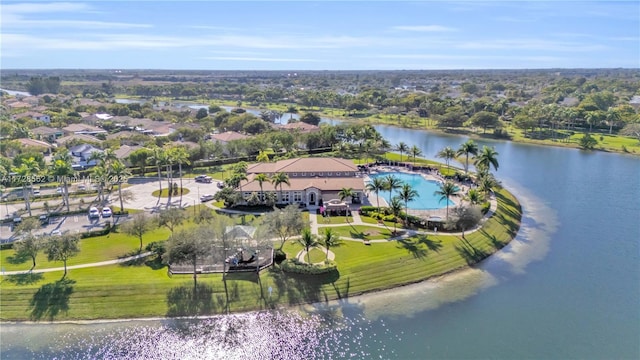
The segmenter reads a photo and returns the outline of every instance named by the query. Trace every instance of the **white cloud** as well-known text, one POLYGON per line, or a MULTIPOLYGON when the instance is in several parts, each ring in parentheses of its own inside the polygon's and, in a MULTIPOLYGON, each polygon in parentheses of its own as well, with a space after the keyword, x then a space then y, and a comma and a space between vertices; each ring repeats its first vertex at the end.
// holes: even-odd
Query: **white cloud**
POLYGON ((479 40, 471 42, 461 42, 456 44, 452 44, 454 48, 469 50, 515 50, 513 49, 524 50, 552 51, 571 52, 586 52, 606 50, 607 46, 596 44, 589 44, 574 42, 555 41, 535 39, 500 39, 498 40, 479 40))
POLYGON ((457 31, 457 29, 438 25, 406 25, 402 26, 395 26, 391 29, 404 31, 423 32, 448 32, 457 31))
POLYGON ((551 62, 563 60, 562 58, 551 56, 542 56, 498 55, 461 55, 439 54, 383 54, 376 56, 380 58, 391 59, 429 60, 501 60, 520 61, 543 62, 551 62))

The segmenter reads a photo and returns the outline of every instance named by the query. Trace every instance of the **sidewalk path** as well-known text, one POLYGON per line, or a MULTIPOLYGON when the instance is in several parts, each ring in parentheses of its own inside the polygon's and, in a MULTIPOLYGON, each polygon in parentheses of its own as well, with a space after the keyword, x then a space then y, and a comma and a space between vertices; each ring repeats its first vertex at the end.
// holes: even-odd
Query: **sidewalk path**
MULTIPOLYGON (((90 263, 70 266, 67 266, 67 270, 77 269, 84 268, 105 266, 110 265, 131 261, 150 256, 155 252, 146 252, 141 254, 120 259, 106 261, 94 263, 90 263)), ((16 275, 30 273, 44 273, 49 272, 64 271, 64 267, 59 267, 57 268, 52 268, 40 269, 28 270, 14 271, 2 272, 1 275, 16 275)))

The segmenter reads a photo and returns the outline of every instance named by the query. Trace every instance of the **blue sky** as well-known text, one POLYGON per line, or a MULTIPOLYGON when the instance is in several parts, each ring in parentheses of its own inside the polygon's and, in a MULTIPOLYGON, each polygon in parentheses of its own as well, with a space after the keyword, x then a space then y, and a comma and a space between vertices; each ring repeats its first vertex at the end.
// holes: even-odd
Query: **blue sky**
POLYGON ((24 68, 162 69, 260 70, 319 70, 476 69, 640 67, 640 1, 609 2, 549 1, 388 2, 366 1, 341 2, 263 1, 259 2, 183 1, 109 1, 23 2, 3 0, 0 6, 1 17, 0 60, 1 69, 24 68))

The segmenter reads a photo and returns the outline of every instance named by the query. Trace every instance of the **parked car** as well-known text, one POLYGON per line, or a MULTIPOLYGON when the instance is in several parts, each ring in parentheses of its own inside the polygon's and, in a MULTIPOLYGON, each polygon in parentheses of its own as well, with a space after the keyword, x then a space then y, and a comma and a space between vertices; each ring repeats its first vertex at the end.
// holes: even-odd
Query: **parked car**
POLYGON ((102 210, 102 217, 104 218, 108 218, 112 216, 112 212, 110 208, 108 207, 104 207, 102 210))
POLYGON ((214 199, 214 195, 210 194, 205 194, 200 197, 201 202, 204 202, 209 201, 214 199))
POLYGON ((78 190, 86 190, 87 188, 85 184, 79 184, 78 186, 78 190))
POLYGON ((100 216, 100 212, 97 207, 91 207, 89 211, 89 218, 99 218, 100 216))
POLYGON ((61 230, 57 229, 56 229, 52 231, 50 235, 53 236, 60 236, 61 234, 61 230))
POLYGON ((221 189, 224 187, 224 182, 218 182, 217 185, 218 188, 221 189))
POLYGON ((43 214, 39 216, 39 220, 40 220, 42 224, 47 224, 49 220, 48 216, 47 214, 43 214))
POLYGON ((35 196, 39 196, 41 193, 39 188, 35 188, 34 190, 33 188, 33 195, 35 196))
POLYGON ((210 176, 204 175, 199 175, 194 178, 195 182, 207 183, 211 183, 212 182, 212 178, 210 176))
POLYGON ((22 223, 22 217, 18 215, 14 215, 13 219, 13 223, 17 225, 18 224, 22 223))

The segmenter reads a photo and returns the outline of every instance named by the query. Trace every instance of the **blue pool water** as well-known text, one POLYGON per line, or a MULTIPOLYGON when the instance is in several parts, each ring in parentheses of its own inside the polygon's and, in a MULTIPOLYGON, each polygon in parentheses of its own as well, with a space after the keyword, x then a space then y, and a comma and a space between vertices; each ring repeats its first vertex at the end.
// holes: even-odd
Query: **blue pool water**
MULTIPOLYGON (((408 208, 416 210, 431 210, 445 208, 447 205, 447 199, 440 200, 440 196, 434 194, 439 188, 438 182, 424 179, 421 175, 398 172, 382 172, 384 173, 373 174, 369 177, 385 177, 389 175, 392 175, 398 178, 404 183, 411 185, 413 189, 415 189, 419 195, 415 200, 408 203, 408 208)), ((390 203, 389 191, 383 191, 378 194, 388 202, 386 203, 390 203)), ((394 190, 391 197, 395 196, 399 194, 399 190, 394 190)), ((456 204, 448 199, 448 205, 452 206, 456 204)), ((376 206, 377 204, 371 204, 376 206)))

